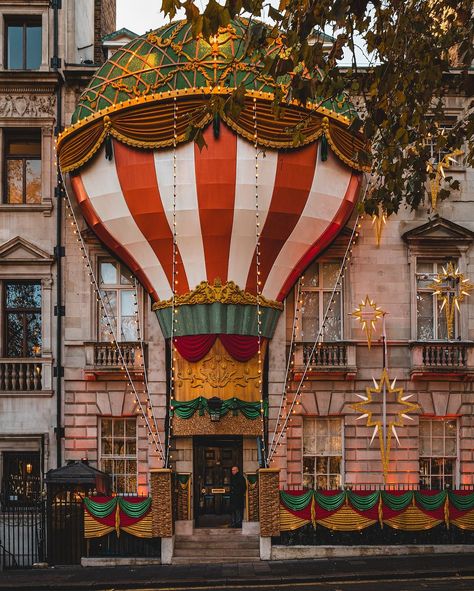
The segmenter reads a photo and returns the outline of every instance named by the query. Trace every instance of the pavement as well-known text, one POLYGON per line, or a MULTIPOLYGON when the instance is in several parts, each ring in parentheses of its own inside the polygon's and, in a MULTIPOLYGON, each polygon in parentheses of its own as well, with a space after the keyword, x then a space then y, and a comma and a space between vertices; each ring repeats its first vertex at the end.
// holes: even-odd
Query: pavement
POLYGON ((12 590, 19 591, 40 591, 53 590, 58 591, 140 589, 154 590, 244 586, 292 584, 302 584, 310 582, 353 581, 361 580, 372 581, 393 577, 399 579, 421 579, 447 577, 462 577, 474 575, 474 554, 443 554, 416 556, 391 556, 342 559, 318 559, 245 563, 178 565, 163 565, 132 567, 117 566, 113 567, 85 567, 76 566, 21 570, 8 570, 0 573, 0 591, 12 590))

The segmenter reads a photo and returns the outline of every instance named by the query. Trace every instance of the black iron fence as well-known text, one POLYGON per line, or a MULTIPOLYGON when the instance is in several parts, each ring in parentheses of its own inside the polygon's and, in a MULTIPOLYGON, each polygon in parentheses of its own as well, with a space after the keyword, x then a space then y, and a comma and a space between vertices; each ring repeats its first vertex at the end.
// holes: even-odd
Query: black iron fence
POLYGON ((27 504, 23 503, 15 504, 2 498, 0 516, 0 562, 1 569, 26 568, 46 560, 46 512, 45 501, 42 499, 31 501, 27 504))
MULTIPOLYGON (((403 484, 399 483, 389 484, 371 484, 359 483, 357 484, 347 484, 336 489, 329 489, 342 491, 344 490, 357 492, 360 491, 404 491, 427 490, 434 490, 439 491, 440 487, 433 487, 427 486, 421 483, 413 483, 403 484)), ((293 491, 299 491, 303 492, 309 489, 301 485, 287 485, 285 484, 282 490, 293 491)), ((474 485, 471 484, 467 485, 461 485, 454 487, 455 490, 474 491, 474 485)), ((326 490, 330 490, 325 488, 315 489, 316 490, 324 491, 326 490)), ((445 490, 450 490, 449 487, 445 487, 445 490)))
POLYGON ((161 538, 141 538, 133 536, 125 532, 121 531, 118 537, 115 531, 103 537, 86 540, 86 557, 131 557, 154 558, 160 558, 161 554, 161 538))

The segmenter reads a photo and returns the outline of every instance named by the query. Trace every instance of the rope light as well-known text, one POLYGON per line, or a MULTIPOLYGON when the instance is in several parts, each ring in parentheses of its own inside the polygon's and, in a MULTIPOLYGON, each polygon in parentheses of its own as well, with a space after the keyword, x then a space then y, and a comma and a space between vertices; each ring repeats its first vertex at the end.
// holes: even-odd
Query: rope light
MULTIPOLYGON (((275 435, 270 443, 270 451, 268 457, 268 462, 275 461, 273 457, 277 449, 281 444, 281 439, 286 435, 286 431, 292 420, 292 416, 296 413, 295 406, 300 405, 302 392, 305 387, 305 380, 313 358, 316 348, 320 345, 329 313, 332 309, 335 296, 342 288, 342 283, 345 272, 350 264, 353 248, 359 235, 360 223, 364 216, 358 213, 351 234, 349 242, 346 248, 342 262, 327 305, 323 317, 322 322, 310 353, 304 366, 302 375, 299 381, 290 406, 286 413, 281 430, 275 435)), ((367 184, 361 201, 364 202, 370 182, 367 184)), ((280 416, 277 422, 280 422, 280 416)))
POLYGON ((123 355, 123 352, 118 340, 112 324, 111 318, 106 305, 83 239, 81 235, 77 218, 73 209, 69 194, 65 188, 63 181, 60 178, 60 183, 65 191, 66 199, 65 203, 68 210, 68 216, 71 220, 70 224, 79 246, 88 273, 91 286, 93 287, 96 295, 96 301, 101 305, 109 333, 110 342, 116 349, 120 362, 121 370, 125 372, 127 378, 128 384, 132 389, 135 402, 139 409, 142 416, 141 417, 146 427, 148 436, 151 440, 161 460, 165 461, 163 450, 158 432, 156 432, 150 422, 148 415, 143 406, 133 379, 123 355))

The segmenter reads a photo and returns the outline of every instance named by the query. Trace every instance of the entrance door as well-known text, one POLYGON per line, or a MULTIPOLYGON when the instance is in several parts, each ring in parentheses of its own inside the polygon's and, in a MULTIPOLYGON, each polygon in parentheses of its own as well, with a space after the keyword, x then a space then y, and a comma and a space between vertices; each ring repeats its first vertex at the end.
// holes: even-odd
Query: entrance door
POLYGON ((196 527, 224 527, 231 522, 230 504, 230 487, 231 469, 235 464, 242 472, 242 437, 194 437, 194 496, 195 504, 194 511, 196 527))

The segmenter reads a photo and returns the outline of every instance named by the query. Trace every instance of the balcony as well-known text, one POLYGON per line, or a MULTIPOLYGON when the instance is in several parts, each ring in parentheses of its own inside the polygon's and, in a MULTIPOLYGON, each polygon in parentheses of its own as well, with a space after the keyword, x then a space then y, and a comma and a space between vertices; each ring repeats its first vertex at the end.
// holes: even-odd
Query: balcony
POLYGON ((52 359, 34 358, 0 358, 0 394, 8 393, 11 394, 24 393, 41 394, 50 394, 52 390, 52 359))
MULTIPOLYGON (((307 374, 308 379, 320 380, 325 379, 343 379, 350 380, 355 378, 357 372, 356 363, 356 348, 354 344, 346 342, 339 341, 337 342, 327 342, 319 343, 312 356, 309 366, 307 374)), ((294 379, 301 377, 302 371, 310 358, 314 343, 296 343, 294 370, 294 379)))
MULTIPOLYGON (((96 342, 85 342, 86 364, 84 371, 85 379, 92 381, 102 378, 111 379, 123 379, 126 374, 124 366, 126 366, 130 374, 136 376, 143 373, 143 358, 140 342, 120 342, 120 354, 116 345, 112 343, 96 342)), ((146 359, 147 346, 144 343, 144 351, 146 359)))
POLYGON ((411 376, 413 380, 433 379, 471 381, 474 377, 474 342, 455 341, 451 342, 415 342, 410 344, 411 352, 411 376))

